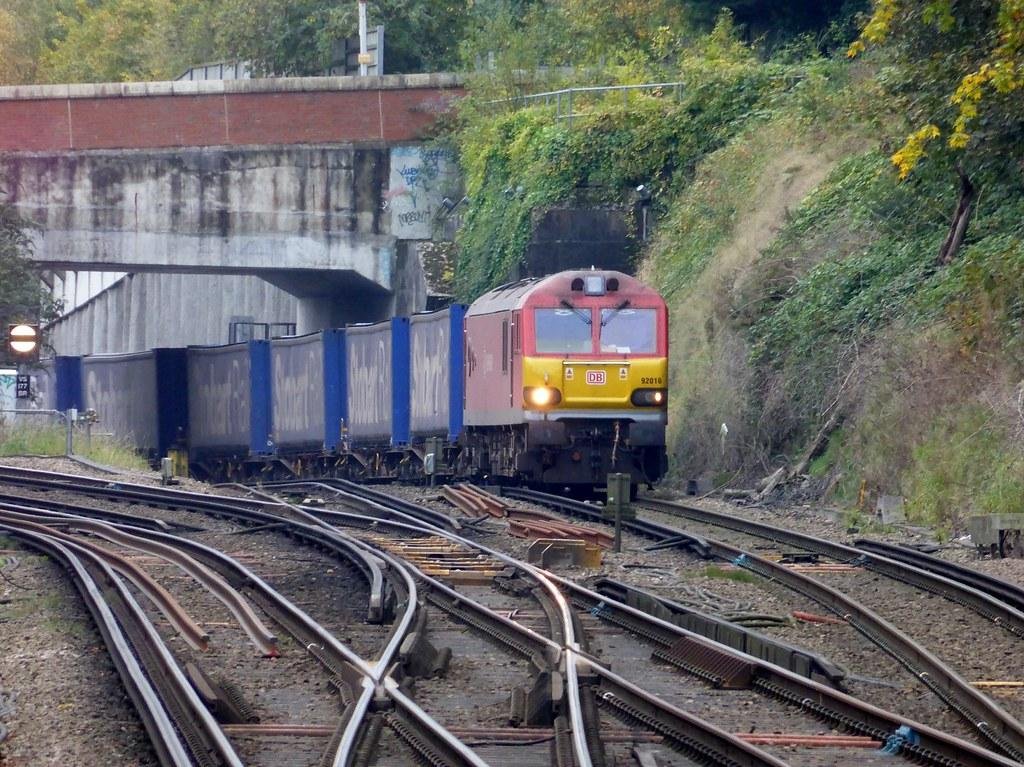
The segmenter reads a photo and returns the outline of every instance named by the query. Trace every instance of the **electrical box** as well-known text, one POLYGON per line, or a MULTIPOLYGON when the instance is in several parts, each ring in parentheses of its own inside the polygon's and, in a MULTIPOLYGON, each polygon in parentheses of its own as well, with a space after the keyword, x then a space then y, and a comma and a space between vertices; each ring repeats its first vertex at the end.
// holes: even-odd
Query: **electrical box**
POLYGON ((635 519, 635 513, 630 504, 630 497, 631 475, 624 473, 612 473, 607 475, 607 499, 603 514, 606 519, 613 519, 618 511, 622 519, 635 519))
POLYGON ((445 467, 444 454, 444 439, 436 437, 430 437, 425 440, 424 449, 425 453, 424 458, 424 473, 429 476, 444 472, 445 467))

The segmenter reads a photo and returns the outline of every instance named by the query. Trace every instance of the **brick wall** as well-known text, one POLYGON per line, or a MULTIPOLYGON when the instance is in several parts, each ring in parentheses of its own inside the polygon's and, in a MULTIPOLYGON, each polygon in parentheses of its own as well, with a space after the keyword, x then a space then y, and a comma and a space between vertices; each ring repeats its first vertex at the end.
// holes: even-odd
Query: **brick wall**
POLYGON ((333 90, 272 90, 264 87, 250 92, 138 95, 115 95, 47 97, 45 88, 37 88, 41 98, 33 98, 35 91, 12 98, 0 98, 0 151, 40 152, 73 150, 252 145, 343 143, 379 141, 394 142, 418 139, 462 92, 462 88, 434 87, 333 90))

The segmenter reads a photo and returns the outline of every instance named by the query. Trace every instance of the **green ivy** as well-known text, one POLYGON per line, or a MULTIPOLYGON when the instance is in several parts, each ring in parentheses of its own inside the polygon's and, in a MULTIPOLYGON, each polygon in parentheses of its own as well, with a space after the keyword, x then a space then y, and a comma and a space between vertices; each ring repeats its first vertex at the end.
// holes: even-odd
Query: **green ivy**
POLYGON ((460 253, 456 274, 457 292, 467 299, 506 280, 518 268, 531 236, 534 217, 553 205, 580 202, 593 205, 630 205, 630 190, 643 183, 651 188, 655 198, 655 214, 664 213, 663 202, 680 183, 690 179, 697 162, 763 113, 772 94, 792 83, 782 67, 751 62, 688 72, 690 84, 678 94, 612 93, 589 101, 578 97, 574 108, 582 112, 571 123, 557 117, 553 106, 536 106, 505 111, 501 105, 466 104, 463 119, 454 136, 466 180, 470 204, 457 240, 460 253))

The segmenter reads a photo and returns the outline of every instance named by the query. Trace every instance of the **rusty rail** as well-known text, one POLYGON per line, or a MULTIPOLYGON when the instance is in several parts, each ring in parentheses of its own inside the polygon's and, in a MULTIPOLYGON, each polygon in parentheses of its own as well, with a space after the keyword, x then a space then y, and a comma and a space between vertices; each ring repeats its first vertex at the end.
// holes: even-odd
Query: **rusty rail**
POLYGON ((89 541, 78 538, 51 528, 45 525, 24 519, 24 515, 0 511, 0 522, 24 530, 30 530, 39 534, 48 535, 65 543, 75 544, 91 552, 128 578, 152 601, 180 635, 194 648, 203 651, 208 649, 209 636, 171 594, 158 583, 141 567, 114 552, 89 541))

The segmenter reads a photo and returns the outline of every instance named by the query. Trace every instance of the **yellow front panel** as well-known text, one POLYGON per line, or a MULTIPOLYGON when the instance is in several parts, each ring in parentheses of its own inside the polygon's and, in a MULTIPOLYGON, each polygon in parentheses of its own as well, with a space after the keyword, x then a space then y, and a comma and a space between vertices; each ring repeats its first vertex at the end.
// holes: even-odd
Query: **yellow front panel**
MULTIPOLYGON (((614 409, 633 408, 630 398, 633 391, 640 388, 667 388, 667 360, 663 358, 651 358, 570 360, 524 356, 523 361, 523 387, 550 386, 558 388, 562 394, 562 402, 554 409, 578 409, 601 408, 614 409)), ((646 410, 655 410, 647 406, 646 410)))

